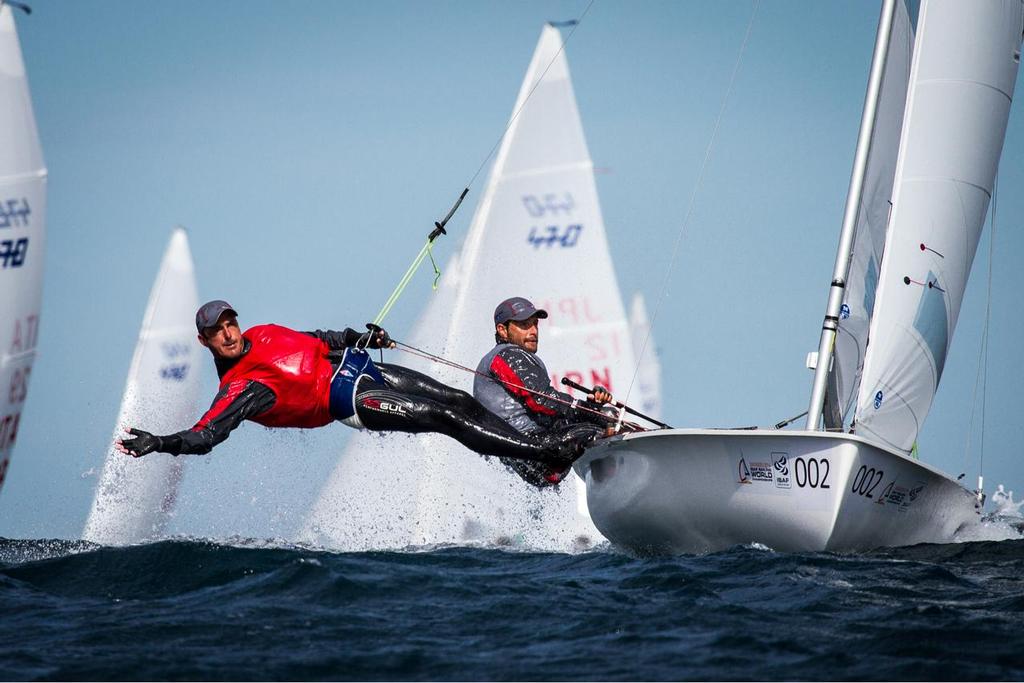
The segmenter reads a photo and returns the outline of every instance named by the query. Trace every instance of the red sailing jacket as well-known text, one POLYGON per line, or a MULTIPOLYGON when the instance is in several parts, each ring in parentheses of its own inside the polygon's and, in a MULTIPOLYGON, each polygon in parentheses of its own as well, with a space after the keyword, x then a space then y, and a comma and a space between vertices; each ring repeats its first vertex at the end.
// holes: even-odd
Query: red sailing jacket
MULTIPOLYGON (((222 376, 220 384, 221 389, 232 383, 241 390, 247 384, 243 380, 256 381, 272 390, 276 398, 271 409, 249 419, 267 427, 284 427, 311 428, 323 426, 333 421, 329 408, 329 388, 334 370, 328 358, 329 346, 318 338, 280 326, 271 324, 254 326, 242 334, 251 344, 249 351, 222 376)), ((201 428, 201 423, 192 429, 201 428)), ((223 398, 230 401, 229 395, 223 398)))

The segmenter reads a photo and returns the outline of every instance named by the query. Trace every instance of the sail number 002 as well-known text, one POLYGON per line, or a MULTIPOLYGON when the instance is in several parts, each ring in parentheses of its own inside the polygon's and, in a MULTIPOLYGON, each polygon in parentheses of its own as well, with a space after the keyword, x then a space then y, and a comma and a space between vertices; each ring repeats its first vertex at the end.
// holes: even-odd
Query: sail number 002
POLYGON ((881 481, 884 475, 883 470, 879 470, 862 465, 855 476, 851 490, 852 493, 856 493, 867 498, 873 498, 872 493, 877 486, 881 481))
POLYGON ((809 458, 797 457, 794 462, 794 473, 796 481, 798 487, 803 488, 807 487, 814 488, 828 489, 830 486, 827 482, 830 469, 829 461, 826 459, 809 458))

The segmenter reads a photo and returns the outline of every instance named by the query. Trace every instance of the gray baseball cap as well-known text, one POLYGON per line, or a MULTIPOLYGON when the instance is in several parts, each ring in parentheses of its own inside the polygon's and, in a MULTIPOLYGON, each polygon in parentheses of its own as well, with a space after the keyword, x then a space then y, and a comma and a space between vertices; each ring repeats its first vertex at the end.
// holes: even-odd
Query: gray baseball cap
POLYGON ((528 299, 521 297, 513 297, 501 302, 494 311, 494 324, 503 324, 510 320, 523 321, 533 316, 543 319, 548 317, 548 313, 542 309, 537 309, 528 299))
POLYGON ((221 315, 228 312, 237 317, 237 312, 228 302, 221 300, 214 300, 206 303, 197 310, 196 317, 196 324, 197 330, 201 333, 205 328, 215 326, 221 315))

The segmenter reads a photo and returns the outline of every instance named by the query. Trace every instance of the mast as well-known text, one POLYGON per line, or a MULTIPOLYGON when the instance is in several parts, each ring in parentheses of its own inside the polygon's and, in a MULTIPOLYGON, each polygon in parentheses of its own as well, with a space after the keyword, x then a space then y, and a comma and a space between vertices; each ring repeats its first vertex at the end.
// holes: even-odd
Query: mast
POLYGON ((853 168, 847 198, 837 254, 819 344, 813 385, 808 410, 806 430, 819 430, 829 373, 831 367, 841 307, 851 262, 851 257, 868 159, 886 62, 897 0, 883 0, 853 168))

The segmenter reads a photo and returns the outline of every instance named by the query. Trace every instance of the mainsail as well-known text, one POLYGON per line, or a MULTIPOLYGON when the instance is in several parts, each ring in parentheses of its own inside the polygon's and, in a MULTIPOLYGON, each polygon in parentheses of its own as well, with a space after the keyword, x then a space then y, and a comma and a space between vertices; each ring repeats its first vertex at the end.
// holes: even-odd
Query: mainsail
MULTIPOLYGON (((197 342, 193 321, 198 301, 193 264, 185 231, 179 227, 173 231, 152 289, 134 353, 113 438, 124 436, 124 426, 136 426, 157 434, 172 433, 194 419, 200 386, 199 368, 203 349, 197 342)), ((159 454, 136 460, 112 449, 108 454, 83 533, 83 539, 110 545, 129 544, 162 534, 173 507, 182 471, 182 460, 159 454)))
POLYGON ((839 318, 834 361, 828 400, 831 410, 826 412, 826 426, 831 428, 841 427, 851 419, 865 358, 870 320, 874 307, 886 231, 890 214, 893 185, 907 93, 914 37, 911 19, 905 1, 897 3, 891 31, 888 53, 866 168, 849 274, 839 318))
MULTIPOLYGON (((411 343, 471 367, 494 345, 492 312, 499 301, 512 296, 525 296, 551 314, 541 325, 540 353, 556 383, 565 376, 585 384, 600 384, 624 393, 635 369, 630 335, 608 248, 590 159, 558 30, 549 26, 544 28, 514 108, 514 113, 456 266, 449 266, 438 293, 411 337, 411 343)), ((534 491, 494 460, 485 460, 443 436, 410 437, 357 434, 352 440, 310 516, 302 538, 341 547, 380 547, 506 538, 532 547, 566 549, 580 536, 598 537, 577 497, 578 481, 573 477, 556 490, 534 491)), ((470 390, 473 376, 434 365, 424 370, 447 383, 470 390)), ((395 361, 417 366, 403 356, 395 361)))
POLYGON ((46 170, 39 141, 25 70, 11 7, 0 2, 0 388, 0 487, 4 481, 17 434, 22 410, 25 402, 38 339, 45 247, 46 201, 46 170))
POLYGON ((939 383, 990 198, 1005 134, 1018 69, 1024 14, 1020 0, 965 2, 938 0, 921 5, 894 192, 891 225, 886 242, 867 354, 856 412, 856 432, 905 452, 912 450, 939 383))

